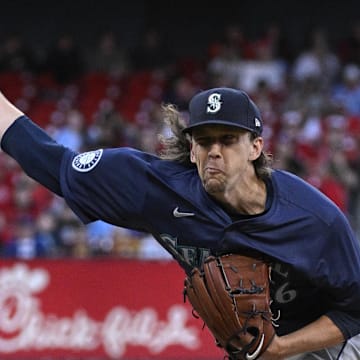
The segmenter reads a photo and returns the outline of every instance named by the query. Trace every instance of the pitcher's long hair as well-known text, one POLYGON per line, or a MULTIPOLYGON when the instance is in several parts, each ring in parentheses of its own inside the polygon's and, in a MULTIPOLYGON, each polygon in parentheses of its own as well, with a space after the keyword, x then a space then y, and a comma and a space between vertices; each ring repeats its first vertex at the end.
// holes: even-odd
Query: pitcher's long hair
MULTIPOLYGON (((160 158, 167 160, 179 162, 187 166, 193 167, 196 165, 190 162, 190 151, 191 135, 183 133, 183 129, 186 128, 186 124, 180 113, 173 104, 162 105, 162 109, 164 116, 164 122, 168 125, 171 130, 172 135, 168 137, 161 135, 159 137, 162 149, 160 153, 160 158)), ((256 174, 260 178, 264 180, 271 175, 272 167, 272 155, 262 152, 260 156, 255 160, 253 162, 256 174)), ((255 139, 258 135, 254 133, 248 132, 251 140, 255 139)))

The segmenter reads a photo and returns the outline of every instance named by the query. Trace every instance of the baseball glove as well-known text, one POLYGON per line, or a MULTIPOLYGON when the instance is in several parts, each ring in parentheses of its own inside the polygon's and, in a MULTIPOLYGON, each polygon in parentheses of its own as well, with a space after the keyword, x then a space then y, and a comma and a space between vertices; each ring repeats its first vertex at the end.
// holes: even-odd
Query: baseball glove
POLYGON ((185 278, 184 294, 189 300, 193 308, 194 315, 201 318, 212 333, 215 338, 217 345, 225 350, 231 360, 253 360, 258 358, 266 349, 273 339, 275 332, 272 322, 272 314, 270 309, 269 272, 269 266, 261 260, 237 254, 229 254, 216 257, 211 256, 206 259, 201 270, 194 268, 191 274, 185 278))

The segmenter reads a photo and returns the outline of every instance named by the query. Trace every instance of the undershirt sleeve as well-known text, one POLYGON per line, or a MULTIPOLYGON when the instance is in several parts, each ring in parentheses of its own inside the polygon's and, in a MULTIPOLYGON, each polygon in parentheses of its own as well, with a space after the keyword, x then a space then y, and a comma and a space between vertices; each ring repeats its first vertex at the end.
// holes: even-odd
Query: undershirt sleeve
POLYGON ((330 311, 330 312, 326 314, 335 324, 340 330, 342 332, 345 339, 348 339, 360 333, 360 314, 355 314, 351 316, 346 313, 338 311, 330 311))

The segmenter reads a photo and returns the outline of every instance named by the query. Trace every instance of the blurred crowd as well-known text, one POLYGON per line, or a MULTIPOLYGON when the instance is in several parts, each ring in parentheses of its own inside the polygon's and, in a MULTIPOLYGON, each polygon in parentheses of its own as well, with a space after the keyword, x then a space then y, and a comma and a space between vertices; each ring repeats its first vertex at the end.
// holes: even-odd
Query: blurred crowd
MULTIPOLYGON (((348 217, 356 233, 360 233, 360 19, 336 41, 331 40, 325 27, 312 28, 304 37, 303 47, 294 50, 284 30, 276 23, 267 26, 263 33, 251 39, 241 25, 234 23, 226 25, 218 39, 210 40, 202 56, 178 55, 155 27, 146 29, 141 40, 131 49, 123 47, 118 37, 111 30, 100 34, 92 49, 82 49, 72 34, 62 33, 48 49, 32 50, 18 34, 8 35, 0 45, 0 90, 12 101, 59 142, 79 152, 105 147, 132 146, 155 154, 159 149, 158 135, 170 133, 161 118, 161 104, 174 103, 186 119, 188 102, 193 95, 201 89, 218 86, 230 86, 245 89, 258 105, 263 115, 266 150, 273 155, 274 167, 292 171, 311 183, 333 200, 348 217)), ((84 258, 103 256, 149 259, 170 258, 150 235, 121 228, 100 221, 84 226, 75 216, 63 200, 29 178, 10 157, 0 151, 0 256, 27 259, 38 257, 66 257, 84 258)))

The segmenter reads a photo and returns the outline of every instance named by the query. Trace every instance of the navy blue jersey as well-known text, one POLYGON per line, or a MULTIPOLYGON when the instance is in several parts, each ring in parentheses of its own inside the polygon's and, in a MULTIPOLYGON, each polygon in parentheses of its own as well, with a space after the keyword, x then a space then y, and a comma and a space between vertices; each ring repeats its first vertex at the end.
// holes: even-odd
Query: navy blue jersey
POLYGON ((268 192, 268 208, 263 214, 243 217, 228 213, 206 193, 195 168, 160 159, 156 156, 129 148, 101 149, 81 154, 77 154, 52 142, 48 136, 24 118, 20 118, 5 134, 2 143, 3 149, 19 161, 30 175, 66 199, 68 204, 85 224, 100 219, 115 225, 149 232, 166 248, 183 267, 199 265, 207 255, 252 250, 259 251, 272 261, 272 309, 275 315, 280 314, 278 335, 286 334, 299 328, 325 314, 335 322, 347 338, 360 333, 360 252, 359 245, 345 216, 327 197, 298 177, 284 171, 274 170, 267 184, 268 192), (17 136, 26 132, 28 140, 16 141, 17 136), (27 167, 30 162, 42 165, 27 167))

